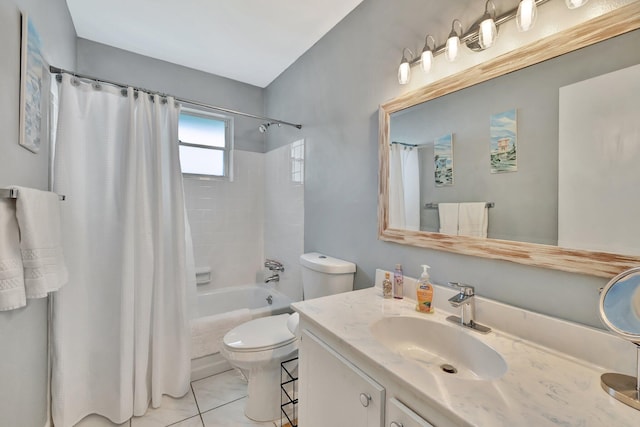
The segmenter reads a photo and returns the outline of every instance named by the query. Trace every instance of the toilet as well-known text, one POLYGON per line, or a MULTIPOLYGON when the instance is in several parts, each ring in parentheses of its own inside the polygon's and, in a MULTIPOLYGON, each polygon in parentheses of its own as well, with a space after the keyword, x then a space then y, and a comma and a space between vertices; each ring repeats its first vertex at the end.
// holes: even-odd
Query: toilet
MULTIPOLYGON (((281 414, 280 405, 280 363, 297 356, 298 340, 298 313, 278 315, 254 319, 234 328, 224 336, 221 353, 231 365, 241 370, 248 380, 248 397, 244 415, 253 420, 263 422, 279 419, 281 414)), ((300 262, 302 269, 303 299, 310 299, 353 290, 353 281, 356 268, 355 264, 314 252, 301 255, 300 262)))

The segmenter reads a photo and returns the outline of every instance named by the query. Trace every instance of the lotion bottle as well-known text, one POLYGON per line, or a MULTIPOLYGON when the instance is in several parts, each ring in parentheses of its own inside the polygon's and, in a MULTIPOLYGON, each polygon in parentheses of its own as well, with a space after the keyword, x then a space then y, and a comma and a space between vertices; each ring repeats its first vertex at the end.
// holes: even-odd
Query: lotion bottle
POLYGON ((383 293, 383 297, 386 299, 391 299, 392 297, 392 290, 393 286, 391 281, 390 278, 390 274, 389 272, 385 272, 385 278, 383 282, 382 283, 383 293))
POLYGON ((416 285, 416 311, 424 313, 434 313, 433 302, 434 289, 429 280, 428 268, 431 268, 427 265, 422 265, 423 272, 418 281, 416 285))
POLYGON ((398 299, 403 299, 403 272, 401 264, 396 264, 394 273, 393 294, 393 298, 398 299))

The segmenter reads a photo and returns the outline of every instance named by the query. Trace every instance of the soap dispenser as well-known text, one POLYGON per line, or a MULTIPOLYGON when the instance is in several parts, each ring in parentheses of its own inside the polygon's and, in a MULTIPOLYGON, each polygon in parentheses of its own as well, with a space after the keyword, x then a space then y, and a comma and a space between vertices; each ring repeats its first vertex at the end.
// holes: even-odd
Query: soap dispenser
POLYGON ((394 273, 393 294, 393 299, 403 299, 404 292, 403 287, 404 278, 403 274, 402 265, 400 264, 396 264, 394 273))
POLYGON ((434 313, 433 302, 434 289, 429 280, 429 276, 428 269, 431 268, 427 265, 422 265, 423 271, 416 285, 416 311, 427 313, 434 313))

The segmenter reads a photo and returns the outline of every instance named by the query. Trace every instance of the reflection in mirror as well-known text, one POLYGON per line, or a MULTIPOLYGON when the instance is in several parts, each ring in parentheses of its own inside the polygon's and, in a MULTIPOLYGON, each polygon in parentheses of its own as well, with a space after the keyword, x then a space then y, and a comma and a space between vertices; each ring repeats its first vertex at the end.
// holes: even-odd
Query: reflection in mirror
POLYGON ((606 286, 601 295, 601 316, 605 325, 615 332, 637 343, 640 343, 640 268, 637 268, 615 278, 606 286))
POLYGON ((488 211, 488 238, 554 245, 558 245, 559 205, 562 209, 565 237, 563 247, 640 254, 640 224, 633 219, 640 216, 640 205, 626 211, 626 218, 612 219, 608 206, 627 198, 627 191, 610 191, 613 186, 639 185, 640 168, 630 166, 630 161, 640 162, 640 144, 632 145, 631 137, 640 133, 639 118, 640 68, 625 72, 614 72, 640 62, 640 29, 632 32, 397 112, 391 114, 390 135, 389 220, 391 228, 455 234, 441 222, 451 216, 429 206, 442 203, 495 202, 494 208, 488 211), (443 136, 453 134, 452 175, 450 183, 444 185, 438 175, 438 142, 443 136), (510 171, 496 171, 492 156, 492 141, 505 142, 516 166, 510 171), (508 139, 492 123, 492 119, 505 119, 499 115, 513 110, 514 135, 508 139), (618 245, 609 238, 611 227, 625 231, 637 245, 618 245), (576 177, 589 184, 579 198, 575 195, 576 177), (609 144, 619 146, 603 153, 600 141, 605 135, 609 144), (594 241, 587 230, 601 229, 603 235, 594 241), (580 210, 591 218, 579 226, 580 210), (629 140, 624 147, 615 138, 629 140), (558 150, 563 154, 563 163, 559 163, 558 150), (561 199, 557 190, 563 183, 561 199))
POLYGON ((640 183, 640 149, 637 145, 639 105, 626 106, 639 98, 630 85, 611 76, 628 96, 622 109, 605 84, 600 86, 598 97, 581 100, 577 97, 560 95, 592 79, 640 64, 640 2, 634 2, 572 28, 562 31, 400 96, 380 106, 380 139, 379 236, 381 240, 609 278, 640 263, 640 224, 636 221, 628 221, 617 213, 625 211, 631 219, 640 217, 640 203, 629 204, 640 183), (493 202, 495 207, 487 209, 487 239, 460 234, 460 225, 444 233, 439 210, 442 203, 469 203, 493 202), (418 180, 407 178, 401 194, 392 191, 403 174, 393 169, 394 179, 390 175, 393 142, 413 145, 418 158, 418 180), (495 131, 493 148, 491 119, 513 110, 514 140, 502 138, 495 131), (434 142, 449 134, 451 139, 451 159, 442 164, 434 142), (603 105, 606 111, 595 109, 572 123, 571 113, 586 105, 603 105), (410 201, 407 193, 419 194, 419 199, 410 201), (577 173, 586 174, 589 180, 575 179, 577 173), (451 172, 439 170, 451 163, 451 172), (496 160, 509 162, 503 169, 496 160), (576 232, 567 226, 579 223, 576 232), (397 218, 397 211, 404 211, 404 216, 397 218), (624 236, 639 233, 625 241, 624 236))
POLYGON ((418 146, 414 144, 392 142, 390 148, 390 155, 389 184, 391 189, 390 196, 390 223, 392 228, 412 230, 420 230, 420 187, 421 185, 418 146))

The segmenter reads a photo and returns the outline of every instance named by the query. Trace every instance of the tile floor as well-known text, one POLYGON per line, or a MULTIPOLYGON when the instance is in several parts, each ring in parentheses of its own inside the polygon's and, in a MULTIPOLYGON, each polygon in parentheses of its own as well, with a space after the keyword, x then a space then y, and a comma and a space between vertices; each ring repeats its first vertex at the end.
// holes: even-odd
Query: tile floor
POLYGON ((161 407, 154 409, 149 409, 143 417, 135 417, 121 425, 114 424, 102 417, 94 415, 85 418, 74 427, 224 427, 256 426, 261 427, 280 427, 280 421, 263 423, 255 422, 245 417, 244 412, 244 406, 247 395, 247 383, 240 373, 236 369, 191 382, 191 391, 184 397, 180 399, 174 399, 164 395, 161 407))

